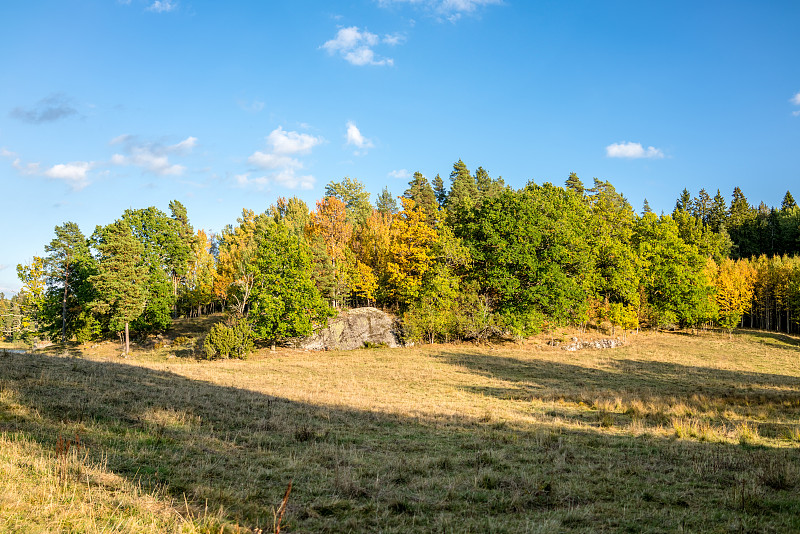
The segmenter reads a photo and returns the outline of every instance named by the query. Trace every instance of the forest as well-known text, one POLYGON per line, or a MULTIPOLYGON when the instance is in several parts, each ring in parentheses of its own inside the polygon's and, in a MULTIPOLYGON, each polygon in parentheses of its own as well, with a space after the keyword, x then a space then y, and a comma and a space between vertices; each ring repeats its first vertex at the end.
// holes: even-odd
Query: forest
POLYGON ((473 174, 461 160, 453 165, 448 187, 438 174, 431 181, 417 171, 399 198, 385 188, 373 203, 362 182, 349 178, 330 182, 313 209, 297 198, 280 198, 261 214, 246 209, 217 235, 193 229, 186 208, 176 200, 169 203, 169 215, 154 207, 126 210, 119 219, 86 235, 73 221, 57 226, 42 255, 16 268, 24 288, 10 299, 0 294, 3 337, 9 340, 87 341, 118 338, 128 350, 129 339, 164 331, 176 317, 225 312, 227 319, 211 328, 205 343, 206 356, 245 356, 255 342, 278 344, 309 334, 341 309, 374 305, 399 315, 407 338, 431 343, 502 336, 524 336, 563 325, 608 327, 612 334, 645 327, 654 329, 718 327, 730 330, 740 326, 793 333, 800 330, 800 210, 788 190, 780 207, 753 206, 737 186, 730 201, 701 189, 695 197, 684 188, 671 213, 654 214, 646 199, 640 213, 607 181, 594 179, 591 188, 572 172, 562 186, 530 182, 517 191, 479 166, 473 174))

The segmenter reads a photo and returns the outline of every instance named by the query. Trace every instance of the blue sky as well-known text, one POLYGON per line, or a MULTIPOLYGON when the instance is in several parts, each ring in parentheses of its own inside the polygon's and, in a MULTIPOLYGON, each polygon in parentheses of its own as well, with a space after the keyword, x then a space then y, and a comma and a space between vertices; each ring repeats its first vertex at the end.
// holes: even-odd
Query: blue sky
POLYGON ((19 289, 15 267, 42 253, 56 225, 74 220, 87 235, 128 209, 155 206, 165 211, 171 198, 186 205, 193 226, 217 232, 247 208, 262 212, 280 196, 298 195, 313 206, 328 182, 348 176, 362 180, 375 197, 384 186, 401 195, 413 171, 446 178, 459 157, 473 170, 480 165, 516 188, 531 180, 561 184, 573 170, 589 185, 594 177, 610 181, 639 209, 645 196, 656 211, 670 211, 681 189, 720 191, 728 198, 738 184, 751 202, 777 205, 800 178, 800 39, 798 2, 645 2, 480 0, 218 1, 193 0, 11 1, 0 3, 0 48, 2 55, 0 94, 0 292, 19 289))

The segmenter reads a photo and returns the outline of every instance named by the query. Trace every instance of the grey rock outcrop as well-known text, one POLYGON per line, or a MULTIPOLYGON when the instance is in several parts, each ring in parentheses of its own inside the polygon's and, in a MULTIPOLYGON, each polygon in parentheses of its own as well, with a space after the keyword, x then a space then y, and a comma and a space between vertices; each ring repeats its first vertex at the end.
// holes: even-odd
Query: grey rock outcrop
POLYGON ((396 319, 382 311, 372 307, 365 307, 344 311, 336 318, 329 320, 328 326, 302 341, 299 347, 310 350, 350 350, 363 347, 368 344, 392 347, 399 347, 402 343, 401 329, 396 319))
POLYGON ((570 351, 576 351, 584 349, 603 349, 620 347, 624 345, 624 342, 618 339, 603 339, 591 341, 578 341, 577 338, 573 338, 573 342, 562 347, 563 350, 570 351))

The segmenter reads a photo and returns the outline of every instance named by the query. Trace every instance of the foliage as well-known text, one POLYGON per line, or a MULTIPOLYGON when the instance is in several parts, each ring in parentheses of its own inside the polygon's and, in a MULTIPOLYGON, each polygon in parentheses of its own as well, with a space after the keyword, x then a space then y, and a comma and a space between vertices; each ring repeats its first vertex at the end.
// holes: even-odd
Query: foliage
POLYGON ((129 324, 139 318, 146 309, 149 279, 147 266, 143 263, 144 246, 134 236, 128 222, 122 219, 96 231, 96 247, 99 253, 98 273, 90 278, 96 292, 97 298, 92 304, 93 310, 108 317, 109 327, 114 332, 126 331, 125 346, 128 353, 128 337, 129 324))
POLYGON ((310 334, 315 326, 323 323, 333 312, 320 295, 311 278, 312 272, 310 252, 306 243, 293 233, 281 222, 270 221, 259 236, 259 243, 254 264, 254 283, 251 297, 252 303, 248 318, 256 338, 273 342, 310 334))
POLYGON ((253 333, 249 324, 245 320, 231 320, 228 324, 222 323, 218 323, 212 326, 204 341, 203 349, 207 359, 224 358, 228 358, 232 355, 237 358, 244 359, 249 355, 253 348, 253 333))

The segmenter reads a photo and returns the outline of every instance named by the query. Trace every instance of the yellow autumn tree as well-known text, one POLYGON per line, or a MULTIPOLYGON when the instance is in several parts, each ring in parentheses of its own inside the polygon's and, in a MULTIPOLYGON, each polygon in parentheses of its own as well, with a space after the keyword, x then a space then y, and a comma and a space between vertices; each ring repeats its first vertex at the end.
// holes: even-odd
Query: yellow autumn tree
POLYGON ((334 307, 340 307, 348 295, 348 275, 352 262, 349 244, 353 231, 353 225, 348 221, 346 204, 336 197, 329 196, 316 203, 317 209, 310 216, 305 229, 306 236, 313 247, 316 241, 322 240, 329 263, 328 267, 325 262, 317 262, 317 269, 330 270, 330 273, 321 272, 317 274, 317 280, 325 280, 321 287, 317 284, 318 288, 323 295, 330 300, 334 307))
POLYGON ((421 208, 417 206, 412 199, 401 198, 403 210, 394 217, 389 231, 389 253, 386 266, 388 287, 390 296, 400 305, 405 305, 418 297, 420 292, 424 276, 432 266, 434 259, 431 248, 437 237, 436 231, 427 224, 427 217, 421 208))
POLYGON ((254 264, 259 230, 265 223, 265 215, 256 215, 252 210, 244 209, 240 218, 237 219, 237 226, 227 226, 222 232, 219 249, 217 268, 213 284, 214 295, 225 301, 230 301, 234 304, 236 312, 240 315, 244 314, 252 291, 255 278, 254 264))
POLYGON ((211 253, 211 240, 204 230, 199 229, 196 234, 196 238, 193 243, 184 284, 181 289, 180 302, 186 314, 190 316, 201 316, 202 308, 212 303, 214 299, 215 262, 214 257, 211 253))
POLYGON ((744 313, 748 312, 751 306, 756 278, 756 269, 746 260, 734 261, 726 258, 722 260, 718 266, 715 283, 716 289, 716 301, 719 312, 719 324, 731 332, 740 322, 744 313))

